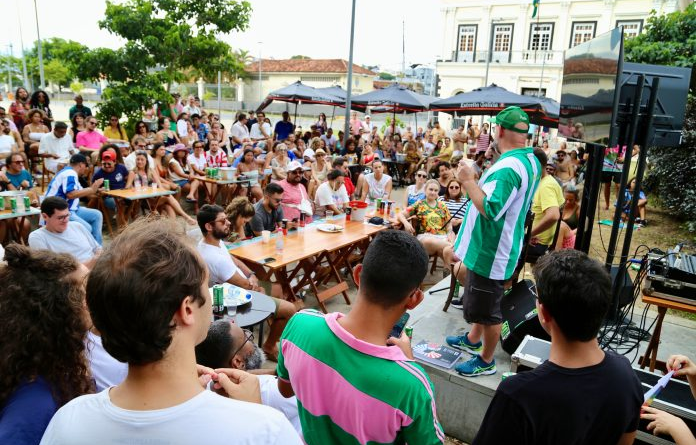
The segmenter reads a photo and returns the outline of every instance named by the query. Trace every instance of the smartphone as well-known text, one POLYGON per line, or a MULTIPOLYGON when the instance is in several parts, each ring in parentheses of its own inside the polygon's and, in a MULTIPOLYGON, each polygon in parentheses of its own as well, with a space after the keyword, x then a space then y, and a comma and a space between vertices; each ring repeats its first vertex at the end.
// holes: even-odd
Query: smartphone
POLYGON ((273 257, 267 257, 269 258, 265 258, 259 263, 264 264, 268 264, 268 263, 276 261, 277 260, 273 257))
POLYGON ((409 313, 405 312, 393 327, 390 334, 390 337, 400 338, 401 334, 407 323, 410 317, 409 313))

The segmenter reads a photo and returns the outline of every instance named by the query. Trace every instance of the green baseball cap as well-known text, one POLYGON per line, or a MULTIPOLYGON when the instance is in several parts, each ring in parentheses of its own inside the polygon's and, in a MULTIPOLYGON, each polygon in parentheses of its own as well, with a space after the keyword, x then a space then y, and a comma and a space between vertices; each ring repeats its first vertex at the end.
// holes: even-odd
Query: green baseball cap
POLYGON ((526 112, 519 107, 515 106, 509 106, 498 113, 496 116, 489 118, 488 122, 495 123, 508 130, 520 133, 527 133, 529 129, 529 118, 526 112), (526 129, 517 128, 515 124, 522 123, 526 124, 526 129))

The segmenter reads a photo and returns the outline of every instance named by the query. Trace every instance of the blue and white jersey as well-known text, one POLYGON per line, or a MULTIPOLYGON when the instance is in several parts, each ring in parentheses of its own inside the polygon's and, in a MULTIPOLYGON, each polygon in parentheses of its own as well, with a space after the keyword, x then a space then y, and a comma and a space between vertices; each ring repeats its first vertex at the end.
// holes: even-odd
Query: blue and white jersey
POLYGON ((81 190, 83 187, 80 185, 78 175, 72 167, 67 166, 59 171, 50 182, 46 192, 45 197, 57 196, 65 199, 68 203, 70 211, 75 213, 79 208, 79 198, 69 199, 67 195, 72 192, 81 190))

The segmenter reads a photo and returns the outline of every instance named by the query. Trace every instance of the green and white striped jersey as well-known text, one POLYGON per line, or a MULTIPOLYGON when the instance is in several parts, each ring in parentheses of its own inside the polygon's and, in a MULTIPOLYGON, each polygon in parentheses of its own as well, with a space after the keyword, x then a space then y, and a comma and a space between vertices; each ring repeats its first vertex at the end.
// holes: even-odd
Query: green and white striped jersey
POLYGON ((477 274, 490 279, 505 280, 512 276, 521 251, 524 235, 524 223, 541 176, 541 165, 534 155, 531 146, 507 151, 499 159, 480 179, 479 186, 485 194, 483 204, 485 213, 481 214, 472 202, 468 204, 462 225, 459 231, 454 248, 456 255, 463 260, 464 265, 477 274))

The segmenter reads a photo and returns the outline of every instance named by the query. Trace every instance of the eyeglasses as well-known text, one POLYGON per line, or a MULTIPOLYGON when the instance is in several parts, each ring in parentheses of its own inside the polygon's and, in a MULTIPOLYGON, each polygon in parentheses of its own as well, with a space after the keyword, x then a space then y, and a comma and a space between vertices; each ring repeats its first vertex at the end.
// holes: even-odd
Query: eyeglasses
POLYGON ((223 223, 223 224, 231 222, 226 218, 222 218, 224 219, 217 219, 212 222, 217 223, 223 223))
POLYGON ((66 213, 68 214, 57 216, 52 216, 52 218, 54 217, 59 221, 65 221, 69 219, 70 215, 70 213, 66 213))
POLYGON ((281 198, 277 198, 269 197, 269 199, 273 202, 277 204, 280 204, 282 201, 282 196, 281 198))
POLYGON ((23 164, 26 162, 23 160, 19 160, 17 161, 13 161, 14 164, 23 164))
POLYGON ((245 340, 239 348, 233 353, 231 357, 235 356, 240 352, 247 342, 253 342, 254 338, 253 332, 250 331, 250 330, 244 329, 243 330, 245 336, 245 340))

